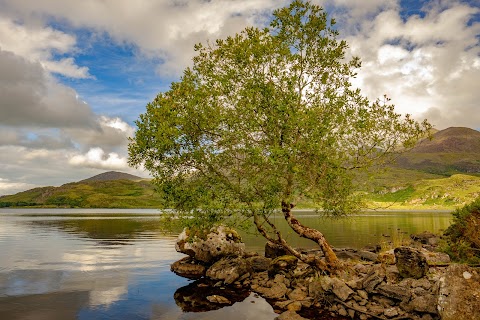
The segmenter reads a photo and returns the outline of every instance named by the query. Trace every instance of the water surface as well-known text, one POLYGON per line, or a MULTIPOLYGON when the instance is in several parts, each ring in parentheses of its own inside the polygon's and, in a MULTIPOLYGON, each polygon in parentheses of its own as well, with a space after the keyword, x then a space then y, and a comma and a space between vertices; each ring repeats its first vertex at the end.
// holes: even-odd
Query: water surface
MULTIPOLYGON (((175 237, 160 233, 159 212, 154 210, 39 209, 0 209, 0 319, 191 319, 247 319, 270 320, 277 316, 267 301, 249 294, 246 299, 231 306, 208 312, 188 312, 193 309, 177 303, 174 296, 184 295, 193 290, 191 281, 177 276, 170 272, 170 264, 184 256, 174 250, 175 237)), ((370 213, 338 221, 319 219, 310 212, 297 212, 302 221, 323 231, 334 246, 359 247, 377 242, 385 235, 403 232, 439 231, 449 226, 450 214, 433 212, 415 213, 370 213)), ((249 234, 243 234, 249 250, 263 251, 264 240, 249 234)), ((287 226, 281 224, 282 231, 295 246, 312 247, 311 243, 296 238, 288 232, 287 226)))

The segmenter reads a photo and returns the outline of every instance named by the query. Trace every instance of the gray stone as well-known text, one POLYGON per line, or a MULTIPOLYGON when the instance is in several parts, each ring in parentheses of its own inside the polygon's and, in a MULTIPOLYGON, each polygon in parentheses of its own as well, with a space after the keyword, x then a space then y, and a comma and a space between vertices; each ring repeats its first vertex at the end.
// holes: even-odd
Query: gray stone
POLYGON ((354 291, 350 288, 341 280, 337 278, 331 278, 332 282, 332 291, 339 299, 343 301, 347 300, 350 295, 354 293, 354 291))
POLYGON ((298 260, 296 257, 289 255, 285 255, 276 258, 272 260, 268 268, 268 273, 270 277, 274 277, 277 274, 286 274, 293 273, 293 271, 297 266, 298 260))
POLYGON ((385 278, 385 271, 380 267, 379 269, 378 267, 371 270, 364 279, 362 285, 365 290, 366 291, 370 293, 374 292, 376 286, 382 282, 385 278))
POLYGON ((424 313, 437 314, 437 298, 431 294, 427 294, 429 295, 420 296, 413 299, 410 303, 411 308, 416 311, 424 313))
POLYGON ((405 300, 410 298, 411 294, 410 290, 407 290, 403 287, 383 283, 376 287, 376 291, 380 294, 384 295, 384 296, 398 300, 405 300))
POLYGON ((478 270, 465 265, 450 265, 445 272, 445 276, 440 279, 440 286, 438 302, 438 310, 442 320, 476 320, 480 319, 480 275, 478 270))
POLYGON ((238 279, 245 274, 250 272, 251 270, 245 259, 241 258, 234 258, 226 257, 214 263, 206 272, 206 276, 214 280, 221 280, 226 284, 230 284, 234 282, 238 279))
POLYGON ((243 256, 245 249, 245 244, 241 242, 241 238, 235 230, 224 226, 219 226, 211 229, 204 239, 191 234, 190 230, 186 228, 182 231, 178 237, 175 247, 178 252, 184 253, 197 260, 205 263, 210 264, 226 256, 243 256))
POLYGON ((429 268, 425 256, 421 252, 416 249, 408 247, 399 247, 394 250, 396 261, 396 265, 398 269, 400 275, 404 278, 410 278, 419 279, 426 275, 429 268))
POLYGON ((358 254, 362 260, 363 260, 369 261, 376 262, 378 258, 378 254, 372 252, 366 251, 359 251, 358 254))

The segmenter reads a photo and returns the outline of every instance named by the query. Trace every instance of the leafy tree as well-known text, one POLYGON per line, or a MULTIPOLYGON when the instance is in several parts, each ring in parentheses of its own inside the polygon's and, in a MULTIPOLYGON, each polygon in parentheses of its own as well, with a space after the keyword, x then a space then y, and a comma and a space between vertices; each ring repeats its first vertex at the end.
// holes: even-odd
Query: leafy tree
POLYGON ((295 256, 323 270, 334 269, 340 264, 321 231, 304 226, 291 211, 299 200, 308 200, 324 214, 343 215, 359 209, 362 201, 355 194, 354 176, 357 172, 388 160, 398 151, 410 147, 432 127, 425 121, 421 124, 408 117, 397 114, 386 98, 371 103, 358 89, 352 89, 350 81, 361 64, 359 58, 346 59, 347 42, 337 40, 338 33, 322 8, 305 1, 293 1, 290 6, 275 11, 270 27, 262 30, 250 27, 233 36, 210 43, 196 45, 193 67, 186 69, 180 81, 172 84, 170 90, 157 96, 137 122, 138 129, 129 146, 129 164, 135 166, 144 165, 152 174, 159 189, 179 213, 189 217, 183 222, 201 229, 220 222, 236 222, 251 218, 260 233, 270 241, 282 245, 295 256), (325 255, 325 260, 305 255, 291 247, 282 236, 271 218, 279 208, 291 229, 301 236, 317 242, 325 255))

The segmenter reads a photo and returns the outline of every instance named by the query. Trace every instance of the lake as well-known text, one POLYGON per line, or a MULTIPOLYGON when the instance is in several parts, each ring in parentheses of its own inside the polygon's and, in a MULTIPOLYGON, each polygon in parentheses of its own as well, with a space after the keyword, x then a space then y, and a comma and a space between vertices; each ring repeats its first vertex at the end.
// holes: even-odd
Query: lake
MULTIPOLYGON (((170 271, 170 264, 184 256, 174 251, 175 237, 163 235, 160 231, 159 212, 155 210, 81 209, 0 209, 0 319, 160 319, 164 320, 183 319, 273 319, 277 316, 270 305, 263 299, 251 294, 244 300, 229 307, 205 312, 185 312, 177 304, 180 296, 192 290, 192 281, 177 276, 170 271)), ((451 221, 451 214, 443 212, 377 212, 367 213, 340 220, 320 219, 309 211, 298 211, 300 220, 323 231, 331 244, 337 247, 361 247, 424 231, 438 232, 448 227, 451 221)), ((248 233, 242 233, 248 249, 261 252, 264 245, 264 240, 248 233)), ((295 246, 309 248, 315 246, 290 234, 286 225, 281 224, 281 230, 295 246)))

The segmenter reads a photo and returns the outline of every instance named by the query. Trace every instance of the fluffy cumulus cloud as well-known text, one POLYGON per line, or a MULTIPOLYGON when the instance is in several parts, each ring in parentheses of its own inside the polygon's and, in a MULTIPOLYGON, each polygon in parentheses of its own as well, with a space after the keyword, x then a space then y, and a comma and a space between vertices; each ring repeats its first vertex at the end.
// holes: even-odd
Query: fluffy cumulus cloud
MULTIPOLYGON (((347 19, 342 20, 349 32, 346 37, 351 49, 351 54, 361 57, 363 61, 363 66, 354 84, 360 87, 372 99, 388 94, 396 105, 398 110, 404 113, 411 113, 419 119, 427 117, 439 130, 451 126, 465 126, 480 129, 480 115, 479 109, 480 92, 474 88, 480 81, 480 46, 479 42, 480 28, 478 17, 480 10, 480 3, 453 1, 429 1, 424 4, 417 13, 404 17, 399 3, 392 2, 371 7, 371 19, 365 19, 365 13, 357 15, 350 15, 351 20, 347 19)), ((338 1, 351 8, 350 13, 358 13, 354 2, 338 1)))

